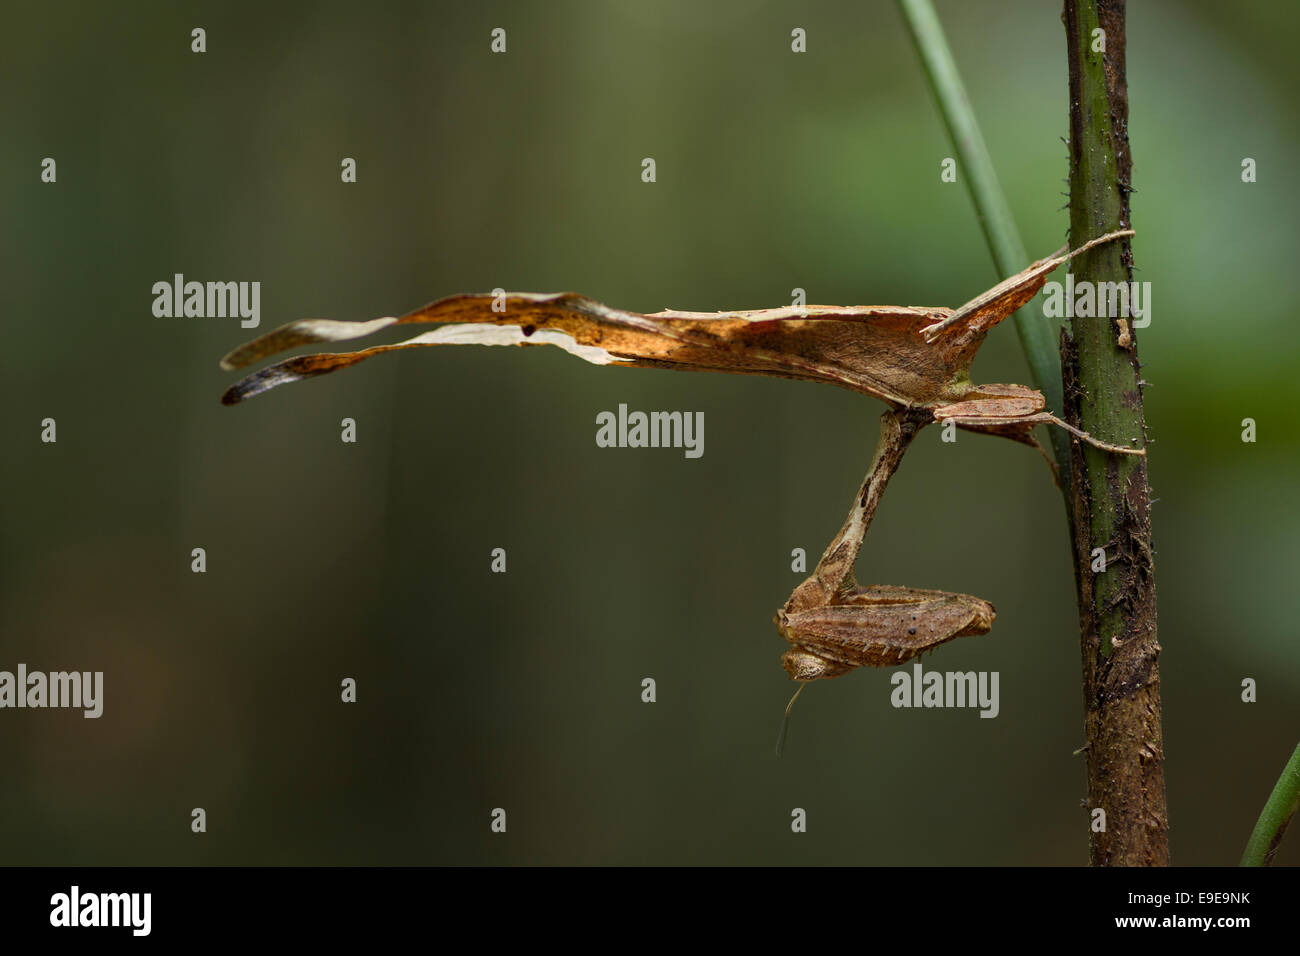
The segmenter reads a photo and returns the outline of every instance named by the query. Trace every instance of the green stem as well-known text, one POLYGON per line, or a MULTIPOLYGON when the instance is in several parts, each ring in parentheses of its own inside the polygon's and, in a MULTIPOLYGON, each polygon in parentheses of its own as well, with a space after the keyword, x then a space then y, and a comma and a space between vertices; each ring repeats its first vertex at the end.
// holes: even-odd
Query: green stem
POLYGON ((1260 815, 1241 860, 1240 866, 1265 866, 1272 860, 1289 822, 1300 807, 1300 745, 1298 745, 1286 765, 1260 815))
MULTIPOLYGON (((1031 262, 1021 240, 949 46, 931 0, 898 0, 900 9, 913 38, 944 121, 959 158, 961 174, 968 185, 977 215, 1000 279, 1017 273, 1031 262)), ((1063 397, 1057 324, 1047 320, 1030 305, 1016 312, 1015 322, 1035 387, 1044 395, 1048 408, 1060 415, 1063 397)), ((1059 429, 1051 429, 1051 441, 1064 488, 1069 488, 1069 437, 1059 429)))
MULTIPOLYGON (((1075 575, 1080 616, 1089 812, 1105 811, 1106 828, 1089 831, 1091 863, 1098 866, 1164 866, 1169 861, 1163 756, 1156 597, 1150 515, 1150 494, 1145 457, 1112 454, 1080 443, 1073 446, 1071 485, 1075 575), (1105 568, 1093 566, 1094 555, 1106 555, 1105 568)), ((1065 0, 1070 130, 1070 237, 1072 245, 1128 226, 1131 158, 1127 133, 1126 28, 1124 0, 1065 0)), ((1125 445, 1145 441, 1144 414, 1135 331, 1124 316, 1074 317, 1063 340, 1066 421, 1100 439, 1125 445)), ((1097 245, 1074 260, 1075 285, 1129 282, 1132 262, 1127 240, 1097 245)))

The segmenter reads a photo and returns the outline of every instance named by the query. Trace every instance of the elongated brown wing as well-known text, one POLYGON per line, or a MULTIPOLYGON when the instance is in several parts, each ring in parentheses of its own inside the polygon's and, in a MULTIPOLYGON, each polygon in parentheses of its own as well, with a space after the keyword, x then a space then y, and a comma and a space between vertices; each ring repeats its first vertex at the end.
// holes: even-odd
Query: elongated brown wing
POLYGON ((836 384, 899 405, 921 405, 938 398, 950 381, 965 378, 966 365, 924 342, 919 329, 944 319, 950 311, 942 308, 879 306, 830 307, 814 306, 714 313, 667 311, 649 315, 615 309, 575 293, 542 294, 514 293, 502 295, 459 295, 439 300, 402 317, 356 322, 310 319, 290 323, 237 348, 221 361, 225 369, 241 368, 293 346, 356 339, 396 325, 446 323, 402 342, 349 352, 305 355, 287 359, 247 376, 227 390, 221 401, 231 405, 277 386, 349 367, 374 356, 402 349, 447 345, 554 345, 594 364, 712 371, 771 376, 836 384))
POLYGON ((439 300, 402 317, 359 322, 307 319, 285 325, 229 353, 221 363, 225 369, 241 368, 283 350, 301 345, 352 340, 398 324, 445 323, 439 328, 402 342, 346 353, 306 355, 288 359, 251 374, 227 390, 221 401, 231 405, 276 386, 345 368, 376 355, 408 348, 456 344, 505 345, 552 344, 595 364, 701 370, 770 376, 832 383, 882 399, 896 407, 936 406, 962 400, 970 389, 969 368, 986 332, 1033 296, 1056 266, 1093 246, 1133 232, 1126 229, 1094 239, 1074 251, 1039 261, 954 311, 940 307, 856 306, 815 306, 718 313, 668 312, 644 314, 615 309, 575 293, 542 294, 460 295, 439 300))

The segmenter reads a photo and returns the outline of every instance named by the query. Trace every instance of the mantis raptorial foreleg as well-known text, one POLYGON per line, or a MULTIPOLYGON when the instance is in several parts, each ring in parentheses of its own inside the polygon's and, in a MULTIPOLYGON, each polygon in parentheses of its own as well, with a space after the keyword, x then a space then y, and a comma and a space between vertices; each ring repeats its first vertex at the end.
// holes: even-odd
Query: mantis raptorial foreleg
POLYGON ((790 677, 802 681, 839 676, 859 666, 888 666, 904 662, 922 652, 958 636, 987 633, 996 614, 991 604, 970 595, 892 586, 859 586, 853 571, 864 538, 885 489, 916 433, 933 419, 928 410, 890 410, 881 417, 881 431, 873 461, 843 525, 808 578, 798 586, 775 618, 779 632, 792 645, 781 660, 790 677))
POLYGON ((861 666, 893 666, 956 637, 987 633, 997 613, 990 603, 966 594, 883 585, 859 586, 853 570, 864 539, 886 487, 918 431, 934 419, 929 409, 890 410, 882 414, 880 435, 871 464, 840 531, 830 543, 811 575, 797 587, 775 618, 779 633, 792 645, 782 657, 783 668, 800 685, 787 706, 775 750, 781 755, 791 708, 808 681, 839 676, 861 666))

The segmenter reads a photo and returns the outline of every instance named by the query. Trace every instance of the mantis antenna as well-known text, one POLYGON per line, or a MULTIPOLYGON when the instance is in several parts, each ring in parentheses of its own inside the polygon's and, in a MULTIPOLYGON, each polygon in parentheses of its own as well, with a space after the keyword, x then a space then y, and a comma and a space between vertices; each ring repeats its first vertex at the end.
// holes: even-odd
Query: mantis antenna
POLYGON ((775 751, 778 758, 782 756, 789 720, 794 703, 807 685, 808 681, 801 681, 797 689, 791 698, 785 710, 778 737, 776 744, 775 751))

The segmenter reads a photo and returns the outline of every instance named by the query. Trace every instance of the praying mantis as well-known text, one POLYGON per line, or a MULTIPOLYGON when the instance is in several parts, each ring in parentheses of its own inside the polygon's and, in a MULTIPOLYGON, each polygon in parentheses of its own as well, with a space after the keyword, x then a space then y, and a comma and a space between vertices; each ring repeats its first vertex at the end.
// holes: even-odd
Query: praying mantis
POLYGON ((856 559, 884 490, 917 432, 935 421, 1040 447, 1031 432, 1040 423, 1063 427, 1077 439, 1113 454, 1145 455, 1145 450, 1102 441, 1069 425, 1047 410, 1041 392, 1019 385, 975 385, 969 368, 988 331, 1028 302, 1060 264, 1094 247, 1135 233, 1120 229, 1039 260, 958 308, 881 306, 810 306, 716 313, 669 311, 647 314, 618 310, 575 293, 507 293, 454 295, 401 316, 354 322, 307 318, 284 325, 233 350, 220 363, 225 370, 239 369, 295 346, 356 339, 395 325, 439 324, 437 328, 401 342, 348 352, 307 354, 283 360, 240 379, 221 396, 231 406, 281 385, 346 368, 377 355, 409 348, 448 345, 553 345, 596 365, 701 370, 831 383, 882 400, 887 406, 872 463, 842 527, 808 578, 799 584, 774 619, 779 632, 790 646, 781 659, 786 672, 799 683, 839 676, 860 667, 897 665, 957 637, 988 633, 996 615, 991 603, 970 595, 893 586, 860 586, 853 575, 856 559))

